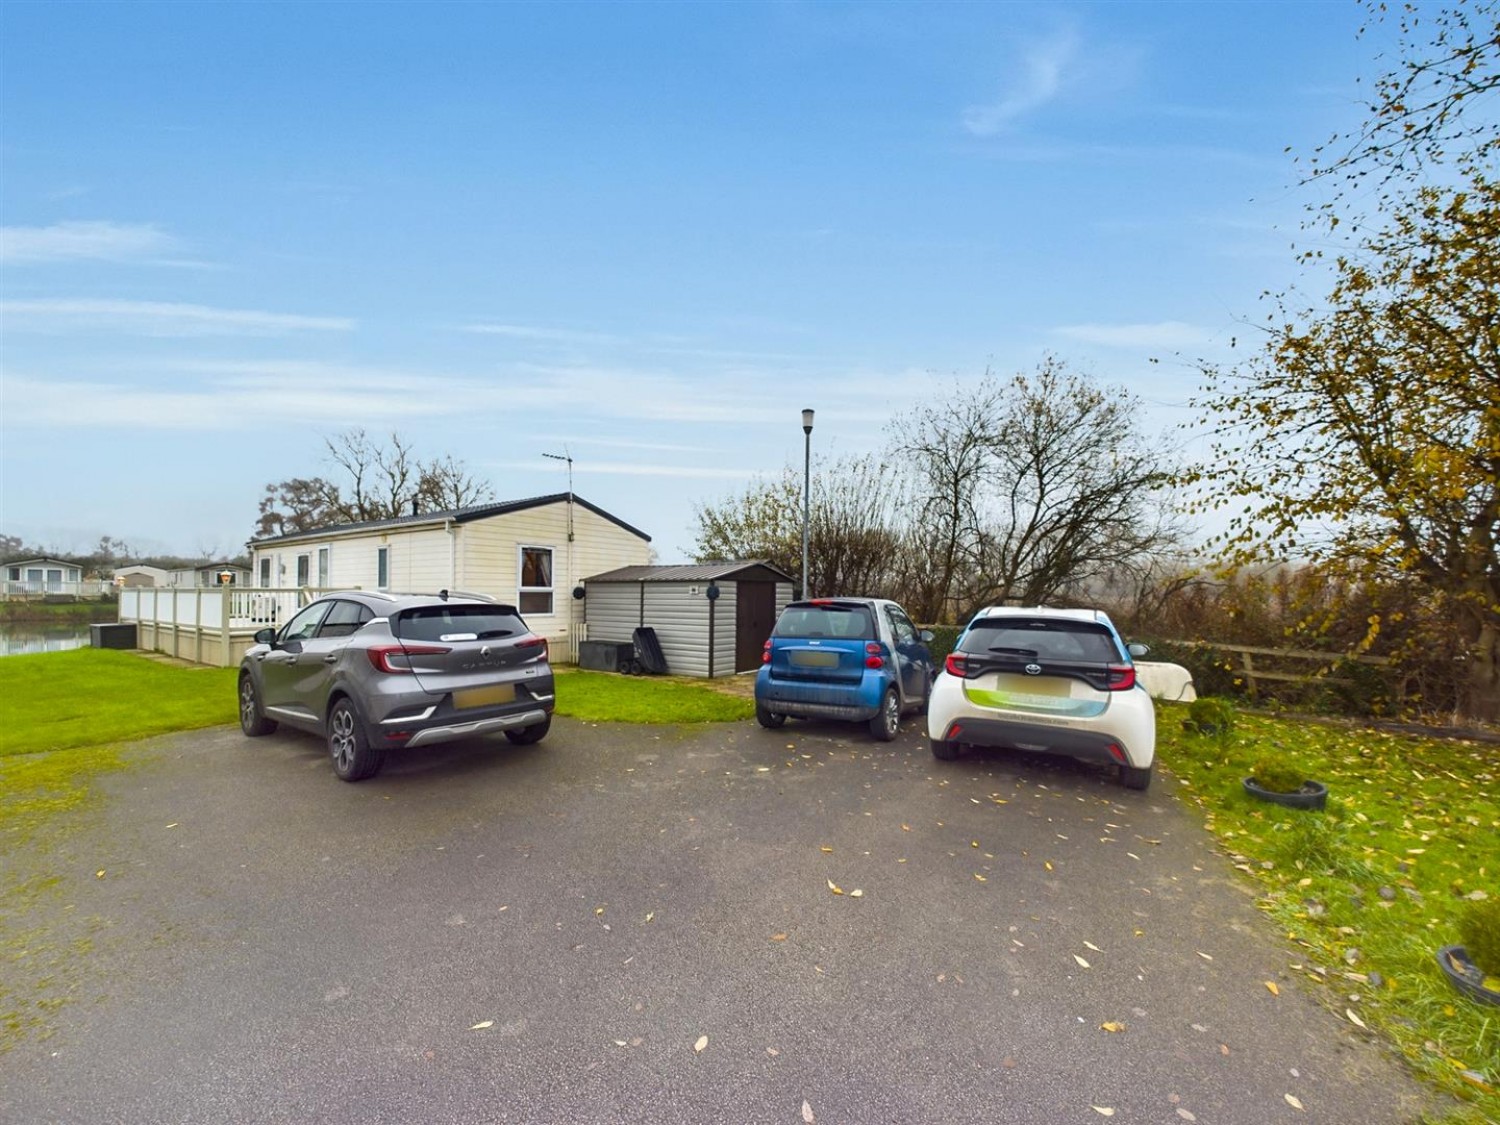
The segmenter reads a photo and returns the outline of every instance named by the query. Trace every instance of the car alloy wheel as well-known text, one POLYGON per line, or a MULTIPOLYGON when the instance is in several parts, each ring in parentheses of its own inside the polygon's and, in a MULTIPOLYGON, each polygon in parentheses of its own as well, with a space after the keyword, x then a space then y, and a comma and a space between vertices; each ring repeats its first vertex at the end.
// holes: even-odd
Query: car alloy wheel
POLYGON ((244 734, 250 737, 256 737, 272 733, 276 728, 276 723, 263 715, 253 677, 247 670, 241 673, 239 684, 240 723, 244 734))
POLYGON ((328 721, 328 745, 336 775, 342 780, 352 782, 373 776, 383 764, 384 751, 371 746, 362 721, 351 700, 344 698, 337 701, 330 713, 328 721))

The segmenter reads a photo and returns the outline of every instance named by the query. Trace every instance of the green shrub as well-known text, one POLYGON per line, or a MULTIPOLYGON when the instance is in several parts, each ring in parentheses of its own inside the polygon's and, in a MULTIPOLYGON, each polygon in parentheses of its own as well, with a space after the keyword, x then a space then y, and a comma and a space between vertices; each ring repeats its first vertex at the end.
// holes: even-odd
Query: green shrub
POLYGON ((1264 789, 1278 793, 1298 793, 1307 779, 1305 770, 1301 765, 1282 756, 1267 754, 1257 759, 1252 768, 1251 778, 1264 789))
POLYGON ((1500 898, 1468 902, 1460 919, 1459 932, 1461 941, 1469 957, 1487 977, 1500 977, 1500 898))
POLYGON ((1227 734, 1233 730, 1236 716, 1235 707, 1227 700, 1211 696, 1196 698, 1189 706, 1189 723, 1201 733, 1216 734, 1227 734))
POLYGON ((935 667, 941 669, 947 657, 952 651, 964 626, 952 625, 921 625, 918 629, 927 629, 933 633, 933 640, 927 643, 935 667))

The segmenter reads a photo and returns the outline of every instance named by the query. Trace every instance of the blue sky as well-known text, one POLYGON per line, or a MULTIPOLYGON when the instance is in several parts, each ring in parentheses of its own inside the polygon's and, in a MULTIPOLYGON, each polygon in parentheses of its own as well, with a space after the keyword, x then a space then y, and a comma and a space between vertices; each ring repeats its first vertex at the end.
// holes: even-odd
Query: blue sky
POLYGON ((564 490, 566 470, 543 453, 571 453, 577 492, 651 534, 662 562, 690 556, 695 508, 802 461, 801 408, 816 408, 815 452, 853 455, 881 447, 887 423, 960 381, 1030 369, 1046 353, 1142 399, 1142 427, 1193 447, 1186 402, 1198 381, 1188 357, 1224 358, 1231 338, 1265 316, 1257 295, 1296 281, 1292 247, 1309 196, 1291 159, 1362 118, 1357 78, 1373 79, 1382 37, 1356 38, 1363 11, 1351 3, 860 4, 63 4, 8 1, 0 10, 0 367, 3 425, 0 531, 59 550, 82 550, 107 533, 148 552, 235 554, 251 533, 265 484, 327 471, 322 439, 353 427, 401 434, 424 458, 452 454, 506 500, 564 490))

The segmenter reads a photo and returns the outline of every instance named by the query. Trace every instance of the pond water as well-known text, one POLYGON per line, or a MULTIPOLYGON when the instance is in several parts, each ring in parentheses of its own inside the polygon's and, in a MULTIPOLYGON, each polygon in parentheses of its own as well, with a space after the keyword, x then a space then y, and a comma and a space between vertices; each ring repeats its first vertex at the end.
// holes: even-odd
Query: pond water
POLYGON ((91 642, 89 627, 85 624, 56 626, 32 625, 17 625, 0 627, 0 656, 66 651, 89 646, 91 642))

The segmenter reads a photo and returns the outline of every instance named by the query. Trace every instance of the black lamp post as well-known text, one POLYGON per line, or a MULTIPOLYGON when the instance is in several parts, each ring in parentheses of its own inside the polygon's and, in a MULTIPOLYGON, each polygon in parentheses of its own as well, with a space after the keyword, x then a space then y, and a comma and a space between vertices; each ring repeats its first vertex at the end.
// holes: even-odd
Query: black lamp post
POLYGON ((805 601, 810 595, 809 582, 809 526, 810 504, 810 438, 814 421, 814 409, 802 409, 802 424, 805 436, 804 491, 802 538, 802 597, 805 601))

